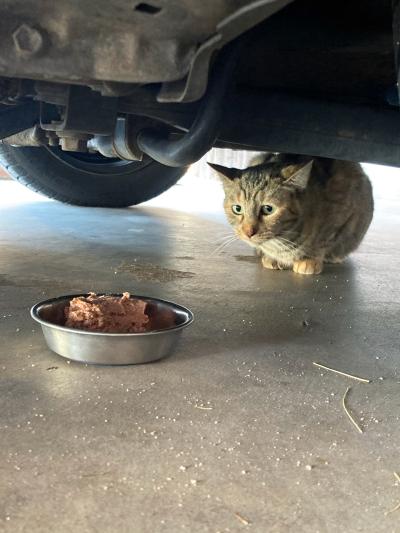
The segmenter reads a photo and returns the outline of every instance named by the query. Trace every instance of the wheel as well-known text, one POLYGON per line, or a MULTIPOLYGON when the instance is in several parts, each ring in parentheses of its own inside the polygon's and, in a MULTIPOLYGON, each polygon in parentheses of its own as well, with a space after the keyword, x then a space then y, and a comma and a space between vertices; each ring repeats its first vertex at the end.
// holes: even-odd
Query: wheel
POLYGON ((148 158, 140 162, 130 162, 111 159, 95 154, 89 154, 65 152, 58 148, 38 147, 15 147, 5 144, 0 144, 0 163, 16 181, 50 198, 74 205, 96 207, 125 207, 138 204, 157 196, 175 184, 187 169, 166 167, 148 158))

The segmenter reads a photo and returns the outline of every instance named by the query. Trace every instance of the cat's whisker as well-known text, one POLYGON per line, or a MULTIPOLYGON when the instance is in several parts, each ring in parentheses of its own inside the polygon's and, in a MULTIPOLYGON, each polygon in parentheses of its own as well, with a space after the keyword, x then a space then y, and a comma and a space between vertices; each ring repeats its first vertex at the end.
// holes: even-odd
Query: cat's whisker
POLYGON ((298 245, 296 249, 296 255, 301 256, 307 256, 312 257, 316 254, 315 253, 312 248, 304 245, 298 245))
POLYGON ((232 238, 232 234, 230 234, 228 235, 223 237, 216 240, 215 243, 222 243, 231 239, 232 238))
POLYGON ((291 241, 286 242, 278 237, 276 240, 276 243, 279 250, 280 247, 280 252, 286 253, 292 256, 298 254, 301 248, 302 247, 300 247, 294 243, 290 242, 291 241))
POLYGON ((280 240, 285 243, 286 246, 292 247, 293 250, 300 251, 300 249, 303 254, 312 254, 311 248, 303 243, 297 244, 290 240, 285 238, 286 237, 279 237, 279 241, 280 240))
POLYGON ((211 253, 211 256, 213 256, 220 253, 232 244, 233 244, 234 240, 233 240, 226 243, 222 246, 219 247, 211 253))
POLYGON ((294 244, 294 242, 290 240, 285 237, 281 236, 276 237, 282 241, 286 242, 290 244, 294 244))
POLYGON ((223 247, 228 244, 236 238, 233 236, 230 237, 230 238, 226 240, 221 243, 220 243, 216 246, 216 250, 218 250, 218 249, 223 247))
POLYGON ((294 243, 288 241, 286 242, 282 240, 278 237, 276 240, 283 248, 294 251, 299 249, 299 246, 294 243))
POLYGON ((278 236, 277 238, 282 241, 286 243, 291 244, 297 246, 297 245, 294 241, 290 240, 283 236, 278 236))
POLYGON ((232 235, 229 240, 227 240, 217 247, 211 254, 211 256, 213 256, 220 252, 235 242, 239 238, 235 235, 232 235))

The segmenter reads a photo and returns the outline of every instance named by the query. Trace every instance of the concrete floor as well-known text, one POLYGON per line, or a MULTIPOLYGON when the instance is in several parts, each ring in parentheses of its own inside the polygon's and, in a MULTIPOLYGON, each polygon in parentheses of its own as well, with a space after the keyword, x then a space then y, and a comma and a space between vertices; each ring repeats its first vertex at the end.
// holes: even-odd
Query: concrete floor
POLYGON ((399 280, 400 240, 399 225, 400 171, 392 171, 398 181, 387 178, 383 168, 369 167, 376 175, 377 205, 375 221, 361 249, 342 266, 331 266, 319 277, 300 277, 292 273, 264 271, 243 242, 214 254, 219 239, 229 233, 220 208, 219 186, 191 176, 161 198, 134 210, 106 210, 73 208, 44 200, 8 181, 0 181, 0 275, 1 381, 0 404, 0 531, 22 532, 224 532, 400 532, 400 510, 384 515, 400 501, 400 486, 393 473, 400 470, 399 280), (87 290, 130 291, 171 299, 190 307, 197 317, 194 325, 185 331, 177 352, 167 360, 143 366, 93 367, 66 361, 47 350, 42 334, 29 317, 29 306, 43 298, 87 290), (373 380, 364 384, 315 368, 313 360, 373 380), (344 413, 341 401, 349 385, 348 405, 365 432, 360 435, 344 413))

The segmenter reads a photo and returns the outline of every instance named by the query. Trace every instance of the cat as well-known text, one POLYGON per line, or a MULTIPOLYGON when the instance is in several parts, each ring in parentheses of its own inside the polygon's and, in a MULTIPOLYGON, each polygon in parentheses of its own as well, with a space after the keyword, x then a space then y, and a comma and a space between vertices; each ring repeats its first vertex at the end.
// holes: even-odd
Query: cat
POLYGON ((270 269, 290 269, 299 274, 318 274, 322 272, 324 263, 339 263, 359 246, 371 222, 373 214, 372 184, 358 163, 292 154, 267 154, 262 162, 243 170, 209 163, 221 179, 225 193, 224 206, 228 221, 233 227, 238 237, 257 249, 262 258, 263 266, 270 269))

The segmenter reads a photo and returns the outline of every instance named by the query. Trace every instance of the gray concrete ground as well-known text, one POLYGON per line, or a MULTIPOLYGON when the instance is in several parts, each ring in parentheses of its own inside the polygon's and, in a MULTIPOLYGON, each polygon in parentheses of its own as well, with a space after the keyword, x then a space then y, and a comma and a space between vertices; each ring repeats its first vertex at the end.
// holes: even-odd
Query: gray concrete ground
POLYGON ((343 266, 331 266, 319 277, 299 277, 291 272, 263 271, 247 246, 238 242, 214 255, 219 239, 229 233, 221 212, 219 186, 192 176, 164 196, 138 209, 106 210, 74 208, 43 200, 8 181, 0 182, 0 285, 1 371, 0 414, 0 530, 14 532, 242 532, 400 532, 400 510, 387 514, 400 500, 400 486, 393 473, 400 470, 399 280, 400 238, 399 227, 400 171, 392 171, 399 181, 393 182, 381 168, 369 167, 376 176, 377 203, 376 218, 362 247, 343 266), (43 298, 85 290, 137 292, 171 299, 193 308, 196 323, 185 332, 176 354, 165 360, 144 366, 94 367, 66 361, 47 350, 41 331, 29 318, 29 306, 43 298), (315 368, 314 361, 373 380, 368 385, 315 368), (364 432, 359 434, 342 409, 342 397, 349 385, 348 405, 364 432))

